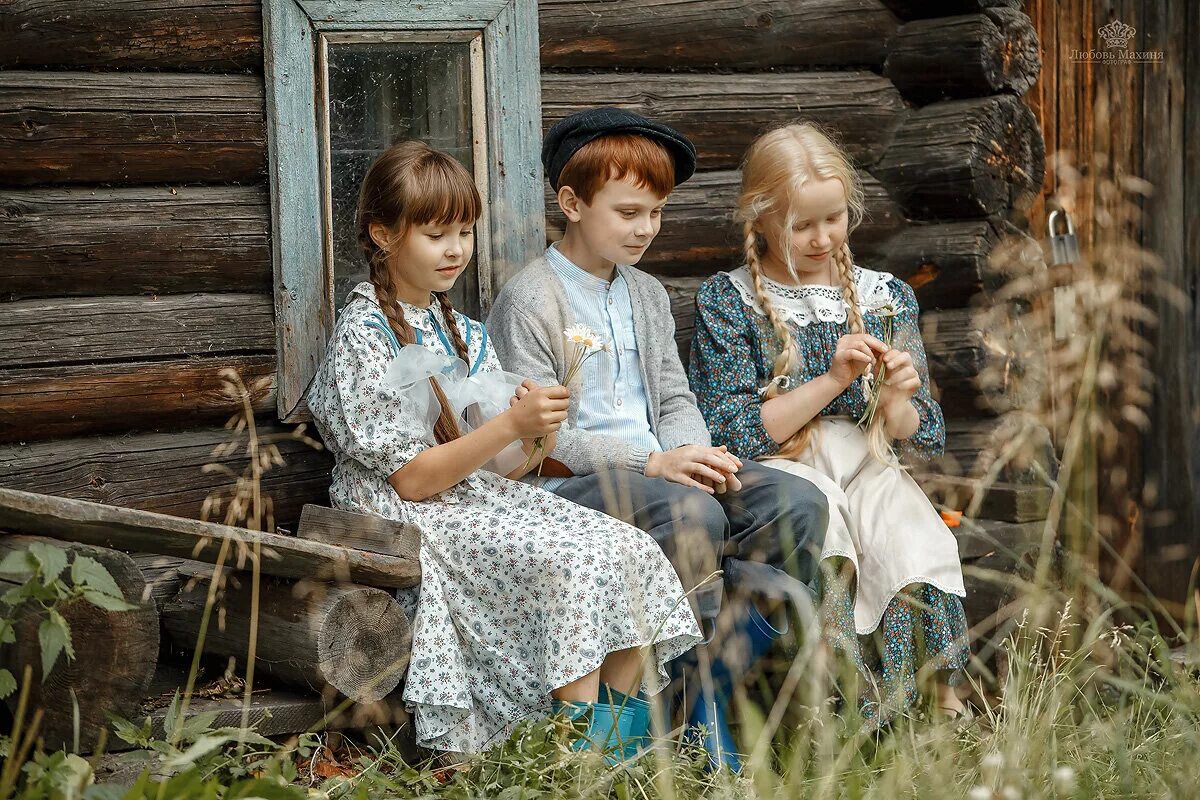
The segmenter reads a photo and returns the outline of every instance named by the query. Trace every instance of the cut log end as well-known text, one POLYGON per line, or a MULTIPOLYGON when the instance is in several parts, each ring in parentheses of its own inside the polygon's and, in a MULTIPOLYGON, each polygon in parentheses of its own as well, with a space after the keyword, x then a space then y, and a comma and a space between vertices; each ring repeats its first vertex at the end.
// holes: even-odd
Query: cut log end
POLYGON ((340 593, 333 603, 318 633, 317 648, 320 668, 329 683, 341 693, 360 702, 372 702, 383 698, 396 688, 407 668, 411 643, 411 630, 407 617, 389 593, 375 589, 360 587, 340 593))

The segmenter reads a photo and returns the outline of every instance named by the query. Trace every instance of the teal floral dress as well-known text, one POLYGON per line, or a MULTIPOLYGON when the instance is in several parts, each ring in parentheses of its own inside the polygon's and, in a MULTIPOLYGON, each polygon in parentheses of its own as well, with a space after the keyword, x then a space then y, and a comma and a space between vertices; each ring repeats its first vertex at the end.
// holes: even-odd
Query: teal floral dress
MULTIPOLYGON (((696 322, 688 377, 716 445, 726 445, 741 458, 750 459, 809 478, 828 496, 831 512, 822 555, 822 635, 850 659, 873 688, 862 701, 867 718, 882 723, 914 704, 918 696, 916 676, 920 669, 947 671, 953 683, 969 656, 966 621, 960 598, 966 596, 955 538, 909 473, 872 457, 864 432, 856 425, 867 405, 867 389, 856 381, 822 410, 810 447, 794 460, 775 457, 781 447, 762 426, 763 394, 782 346, 757 298, 747 266, 709 278, 698 290, 696 322)), ((866 332, 883 339, 885 323, 891 325, 893 346, 909 351, 923 383, 912 400, 921 424, 908 440, 895 443, 897 451, 907 459, 927 459, 941 454, 946 436, 942 411, 929 392, 927 363, 917 324, 918 307, 911 287, 887 273, 855 267, 854 278, 866 332)), ((761 283, 800 351, 799 363, 782 388, 794 388, 827 372, 839 338, 848 333, 847 308, 838 287, 814 285, 790 286, 762 277, 761 283)))

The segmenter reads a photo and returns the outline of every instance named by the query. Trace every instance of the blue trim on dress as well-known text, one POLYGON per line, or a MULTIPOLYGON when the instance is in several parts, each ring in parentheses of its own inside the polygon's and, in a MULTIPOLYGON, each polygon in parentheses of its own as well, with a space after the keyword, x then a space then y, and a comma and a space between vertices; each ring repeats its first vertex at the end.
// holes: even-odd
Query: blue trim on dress
MULTIPOLYGON (((474 375, 481 366, 485 356, 487 345, 488 336, 486 327, 481 321, 479 324, 482 336, 480 349, 474 364, 471 368, 469 374, 474 375)), ((469 330, 469 321, 468 328, 469 330)))
POLYGON ((377 329, 384 333, 394 351, 394 355, 398 355, 400 351, 401 346, 393 331, 387 321, 382 314, 376 312, 371 315, 371 318, 365 321, 365 326, 377 329))

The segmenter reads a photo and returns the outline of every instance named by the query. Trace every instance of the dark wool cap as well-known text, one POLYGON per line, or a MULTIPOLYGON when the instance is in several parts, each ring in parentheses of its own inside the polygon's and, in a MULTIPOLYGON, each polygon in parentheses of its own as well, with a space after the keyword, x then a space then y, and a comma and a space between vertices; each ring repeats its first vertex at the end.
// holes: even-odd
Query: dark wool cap
POLYGON ((601 107, 575 113, 557 122, 546 135, 542 150, 542 162, 548 179, 554 189, 558 190, 558 179, 563 169, 573 155, 586 144, 602 136, 618 133, 633 133, 647 137, 665 146, 672 155, 675 163, 675 185, 681 184, 693 175, 696 164, 696 149, 683 134, 668 126, 654 122, 634 112, 608 107, 601 107))

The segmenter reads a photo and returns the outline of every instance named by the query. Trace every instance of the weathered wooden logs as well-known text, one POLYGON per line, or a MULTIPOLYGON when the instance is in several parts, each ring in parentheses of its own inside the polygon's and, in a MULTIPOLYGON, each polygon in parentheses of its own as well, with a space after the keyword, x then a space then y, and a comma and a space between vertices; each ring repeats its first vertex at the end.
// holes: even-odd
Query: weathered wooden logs
POLYGON ((963 219, 1002 213, 1024 202, 1040 189, 1044 172, 1044 141, 1031 110, 1015 96, 1001 95, 992 97, 935 103, 912 112, 898 131, 883 158, 871 170, 911 219, 963 219))
POLYGON ((1047 519, 1052 493, 1050 487, 1013 484, 1003 482, 930 474, 916 476, 922 488, 936 506, 963 512, 970 518, 996 520, 1004 522, 1023 523, 1047 519))
POLYGON ((22 532, 36 531, 45 536, 140 553, 151 553, 214 563, 221 562, 231 569, 248 569, 257 556, 262 573, 286 578, 360 582, 369 585, 393 588, 413 586, 420 580, 420 564, 415 559, 364 552, 271 532, 252 531, 247 529, 0 487, 0 529, 22 532))
POLYGON ((1046 486, 1057 475, 1057 458, 1048 430, 1035 415, 1021 411, 1014 411, 1000 416, 974 419, 947 419, 945 453, 937 459, 912 465, 914 474, 921 475, 936 473, 954 477, 986 478, 1012 484, 1046 486))
MULTIPOLYGON (((740 184, 740 172, 732 170, 697 173, 673 192, 664 211, 664 225, 638 266, 657 275, 705 275, 732 268, 743 262, 741 232, 734 219, 740 184)), ((901 210, 890 199, 880 183, 864 171, 862 177, 868 217, 852 236, 856 257, 883 260, 890 247, 885 244, 905 223, 901 210)), ((561 238, 565 224, 554 193, 546 183, 547 237, 553 242, 561 238)))
MULTIPOLYGON (((74 736, 74 709, 78 704, 80 748, 90 748, 102 728, 107 727, 109 713, 129 718, 135 713, 153 674, 159 651, 159 616, 154 604, 147 596, 142 574, 129 556, 113 550, 79 543, 50 542, 66 551, 69 564, 82 555, 94 559, 108 570, 126 601, 137 606, 133 610, 111 611, 82 600, 70 602, 59 609, 68 624, 76 658, 69 662, 64 653, 44 681, 38 627, 47 615, 28 606, 16 610, 16 642, 0 648, 0 656, 20 681, 25 665, 33 665, 29 710, 44 710, 39 732, 47 749, 72 748, 74 736)), ((0 535, 0 556, 26 549, 35 541, 49 541, 38 536, 0 535)), ((9 707, 15 709, 17 694, 8 696, 9 707)), ((6 590, 12 586, 0 578, 0 587, 6 590)), ((70 585, 69 568, 62 577, 70 585)))
POLYGON ((245 75, 0 71, 0 184, 16 185, 90 183, 125 184, 167 182, 257 182, 263 178, 266 162, 264 96, 261 78, 245 75))
POLYGON ((228 367, 237 371, 247 385, 255 413, 264 413, 275 409, 274 380, 277 358, 272 354, 110 363, 13 368, 0 371, 0 443, 36 441, 80 435, 117 432, 160 427, 171 428, 221 422, 241 409, 240 399, 224 394, 221 372, 228 367))
POLYGON ((777 66, 877 66, 883 63, 885 43, 896 27, 896 19, 882 7, 850 0, 822 0, 800 4, 783 0, 761 0, 752 4, 710 0, 604 0, 582 4, 568 0, 539 0, 541 59, 543 68, 624 67, 640 69, 693 68, 736 65, 744 69, 777 66))
POLYGON ((1046 378, 1046 363, 1040 340, 1020 316, 1007 317, 1003 326, 982 331, 969 308, 928 312, 921 315, 921 328, 931 376, 936 385, 938 398, 947 417, 973 417, 1031 408, 1042 394, 1046 378))
POLYGON ((985 9, 1000 8, 1020 9, 1022 0, 881 0, 879 1, 902 20, 941 17, 976 13, 985 9))
MULTIPOLYGON (((227 473, 203 470, 204 465, 215 462, 240 474, 245 464, 244 452, 214 457, 214 448, 230 439, 230 432, 221 426, 159 433, 94 436, 24 444, 0 445, 0 486, 197 519, 209 493, 230 487, 233 481, 227 473)), ((279 438, 276 443, 287 466, 266 472, 260 490, 272 498, 276 524, 293 529, 304 503, 327 502, 332 458, 304 444, 282 437, 290 430, 265 416, 256 420, 259 435, 279 438)))
MULTIPOLYGON (((295 687, 323 690, 327 685, 357 702, 372 702, 388 695, 399 683, 407 669, 412 632, 405 614, 390 593, 366 586, 325 584, 305 581, 294 584, 263 579, 260 583, 255 668, 295 687)), ((204 654, 236 657, 244 666, 249 656, 253 582, 247 573, 226 578, 204 637, 204 654)), ((195 575, 162 610, 163 627, 178 646, 195 649, 211 579, 195 575)))
POLYGON ((1007 92, 1020 96, 1028 90, 1040 72, 1041 62, 1037 35, 1030 19, 1018 9, 1000 8, 977 14, 913 21, 902 26, 888 44, 888 53, 884 73, 909 101, 921 104, 947 99, 977 97, 1007 92))
POLYGON ((572 112, 604 104, 629 109, 678 128, 696 144, 700 168, 709 170, 737 168, 747 146, 764 130, 802 117, 825 124, 840 136, 849 154, 858 164, 869 166, 883 154, 907 109, 892 83, 872 72, 804 72, 712 75, 692 74, 542 74, 543 127, 547 128, 572 112))
POLYGON ((1002 245, 1010 243, 1035 244, 1030 237, 999 216, 987 219, 941 223, 911 224, 903 227, 886 244, 886 270, 912 284, 922 310, 931 310, 964 307, 983 290, 997 290, 1005 281, 1005 275, 991 265, 991 258, 1002 245))
POLYGON ((36 299, 7 303, 0 319, 0 367, 31 367, 49 364, 112 361, 122 359, 228 354, 251 351, 274 352, 273 306, 270 294, 212 293, 164 296, 155 298, 114 296, 58 300, 36 299))
POLYGON ((98 4, 89 0, 10 0, 0 15, 0 66, 10 68, 59 67, 147 68, 157 70, 199 69, 217 71, 262 71, 262 36, 261 3, 257 0, 120 0, 98 4))
POLYGON ((269 293, 272 289, 267 191, 264 187, 182 187, 0 190, 0 248, 6 255, 0 262, 0 300, 47 296, 57 297, 120 294, 160 294, 214 291, 269 293))

